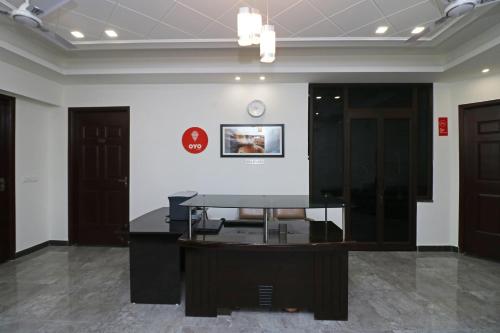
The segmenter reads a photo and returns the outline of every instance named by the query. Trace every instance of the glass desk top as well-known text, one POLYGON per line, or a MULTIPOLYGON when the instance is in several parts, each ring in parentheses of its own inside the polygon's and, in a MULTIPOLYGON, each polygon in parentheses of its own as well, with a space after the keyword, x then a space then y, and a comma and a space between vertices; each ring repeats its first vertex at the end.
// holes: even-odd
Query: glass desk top
POLYGON ((218 234, 209 234, 211 235, 197 233, 195 229, 191 238, 185 234, 180 238, 181 241, 199 243, 214 243, 238 245, 308 245, 326 243, 342 243, 342 230, 331 221, 311 221, 300 220, 296 221, 284 221, 270 223, 268 240, 264 241, 262 227, 250 226, 245 226, 241 224, 232 225, 232 222, 225 222, 218 234))
POLYGON ((183 206, 196 207, 231 208, 281 208, 285 209, 302 208, 325 208, 325 206, 329 208, 340 208, 345 207, 345 203, 342 199, 330 197, 321 202, 313 201, 311 197, 307 195, 213 195, 199 194, 194 197, 187 200, 180 204, 183 206))

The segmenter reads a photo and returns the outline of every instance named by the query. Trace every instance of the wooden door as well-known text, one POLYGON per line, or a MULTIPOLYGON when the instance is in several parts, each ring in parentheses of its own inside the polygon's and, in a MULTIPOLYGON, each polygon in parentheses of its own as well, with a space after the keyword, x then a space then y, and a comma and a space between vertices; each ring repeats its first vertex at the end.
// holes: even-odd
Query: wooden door
POLYGON ((498 101, 460 106, 461 136, 460 167, 461 171, 460 190, 461 197, 460 218, 460 230, 461 250, 476 255, 500 259, 500 100, 498 101))
POLYGON ((15 254, 15 196, 14 157, 15 123, 14 119, 15 115, 15 99, 4 95, 0 95, 0 263, 13 258, 15 254))
POLYGON ((129 201, 129 107, 120 108, 73 108, 69 110, 70 118, 70 197, 70 242, 85 245, 126 245, 128 241, 129 201))

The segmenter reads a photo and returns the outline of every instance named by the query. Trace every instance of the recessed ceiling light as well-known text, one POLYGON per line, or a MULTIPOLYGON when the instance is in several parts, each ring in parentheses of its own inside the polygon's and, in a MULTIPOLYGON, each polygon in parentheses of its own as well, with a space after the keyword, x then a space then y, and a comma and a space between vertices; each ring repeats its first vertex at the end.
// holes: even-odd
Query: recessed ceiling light
POLYGON ((266 80, 266 77, 265 76, 261 76, 258 78, 262 81, 266 80))
POLYGON ((376 29, 376 34, 383 34, 387 32, 388 28, 387 26, 381 26, 376 29))
POLYGON ((109 37, 111 38, 115 38, 119 36, 118 35, 116 31, 112 30, 105 30, 105 34, 109 37))
POLYGON ((233 78, 237 81, 240 81, 241 79, 241 77, 239 76, 235 76, 235 78, 233 78))
POLYGON ((486 68, 482 70, 482 73, 486 73, 490 72, 490 69, 488 68, 486 68))
POLYGON ((322 99, 322 96, 316 96, 317 101, 318 100, 322 99))
POLYGON ((413 34, 419 34, 423 32, 426 28, 421 26, 418 26, 414 28, 411 32, 413 34))
POLYGON ((340 100, 341 96, 335 96, 334 99, 338 100, 339 98, 340 100))
POLYGON ((76 38, 81 39, 85 37, 83 33, 79 31, 71 31, 71 34, 76 38))

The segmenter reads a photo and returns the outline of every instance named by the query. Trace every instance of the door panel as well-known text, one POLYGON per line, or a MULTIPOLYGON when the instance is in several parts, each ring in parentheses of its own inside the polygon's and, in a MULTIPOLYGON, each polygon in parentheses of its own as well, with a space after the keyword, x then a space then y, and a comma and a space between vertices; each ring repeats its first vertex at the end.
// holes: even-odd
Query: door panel
POLYGON ((127 241, 126 230, 128 230, 129 214, 129 192, 128 188, 129 168, 129 115, 128 108, 112 109, 104 108, 98 109, 93 108, 89 109, 70 109, 72 121, 72 133, 78 133, 78 136, 71 136, 72 151, 76 151, 72 165, 74 205, 72 209, 73 224, 72 241, 81 244, 125 245, 127 241))
POLYGON ((351 239, 356 241, 373 242, 377 241, 377 232, 378 228, 377 213, 377 119, 351 119, 351 186, 350 199, 351 197, 350 211, 351 239))
POLYGON ((14 170, 14 143, 15 137, 14 133, 15 127, 14 117, 15 107, 15 99, 10 97, 0 95, 0 262, 13 258, 15 254, 15 211, 14 170))
POLYGON ((408 119, 384 119, 384 188, 383 198, 384 208, 384 220, 383 229, 384 241, 395 242, 409 242, 410 212, 410 125, 408 119))
POLYGON ((500 259, 500 101, 495 105, 478 105, 462 108, 462 127, 461 168, 462 172, 460 189, 462 198, 461 213, 461 246, 464 251, 473 254, 500 259))

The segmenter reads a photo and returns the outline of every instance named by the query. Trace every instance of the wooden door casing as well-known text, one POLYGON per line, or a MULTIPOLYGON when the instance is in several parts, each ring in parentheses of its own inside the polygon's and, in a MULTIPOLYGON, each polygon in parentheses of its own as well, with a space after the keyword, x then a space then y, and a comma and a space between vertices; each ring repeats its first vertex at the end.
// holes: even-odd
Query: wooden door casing
POLYGON ((70 243, 93 245, 124 245, 128 244, 129 195, 129 107, 118 107, 116 108, 73 108, 69 110, 70 114, 70 237, 70 243))
POLYGON ((500 100, 460 106, 460 192, 460 247, 461 251, 475 255, 500 259, 500 100))
POLYGON ((3 95, 0 95, 0 262, 15 258, 15 253, 15 98, 3 95))

